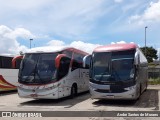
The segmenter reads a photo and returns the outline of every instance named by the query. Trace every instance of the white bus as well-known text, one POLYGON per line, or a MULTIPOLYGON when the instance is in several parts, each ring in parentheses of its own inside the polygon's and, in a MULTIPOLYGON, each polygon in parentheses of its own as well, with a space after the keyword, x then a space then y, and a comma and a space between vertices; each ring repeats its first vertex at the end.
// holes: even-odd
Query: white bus
POLYGON ((37 52, 37 51, 25 53, 20 67, 18 79, 19 84, 18 87, 18 93, 19 97, 26 98, 47 99, 56 99, 71 95, 73 97, 78 93, 86 91, 90 90, 89 89, 89 65, 85 68, 83 68, 83 60, 84 56, 88 55, 88 53, 82 51, 74 48, 64 48, 60 50, 49 51, 37 52))
POLYGON ((4 91, 15 90, 18 88, 16 87, 18 84, 18 70, 20 65, 21 59, 20 60, 18 56, 16 57, 17 61, 14 61, 14 56, 12 55, 0 55, 0 91, 4 91), (12 62, 13 60, 14 62, 14 67, 13 69, 12 62))
POLYGON ((93 51, 92 55, 85 57, 84 62, 85 63, 87 59, 91 59, 90 66, 90 70, 89 74, 90 78, 89 86, 91 95, 91 98, 96 99, 129 99, 136 100, 140 96, 143 91, 147 89, 148 74, 147 70, 148 68, 148 64, 147 60, 137 45, 132 43, 128 43, 130 44, 115 44, 106 46, 102 46, 98 47, 93 51))

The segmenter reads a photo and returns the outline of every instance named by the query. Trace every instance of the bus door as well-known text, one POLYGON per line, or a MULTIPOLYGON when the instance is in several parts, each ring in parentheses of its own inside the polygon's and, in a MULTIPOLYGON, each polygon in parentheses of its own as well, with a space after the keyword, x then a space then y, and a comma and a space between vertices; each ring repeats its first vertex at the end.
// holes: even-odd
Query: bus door
POLYGON ((61 81, 59 82, 61 82, 59 87, 58 88, 59 98, 69 95, 68 94, 67 90, 68 91, 69 91, 67 86, 69 85, 67 85, 68 73, 71 60, 69 57, 64 56, 64 54, 61 54, 57 56, 56 61, 57 75, 57 79, 61 81))
POLYGON ((76 82, 78 87, 78 92, 80 89, 80 92, 82 88, 83 90, 83 85, 81 80, 80 79, 80 65, 78 61, 74 59, 72 62, 71 75, 72 75, 71 78, 72 82, 70 83, 76 82))
POLYGON ((92 56, 91 55, 87 55, 83 57, 83 63, 82 61, 83 65, 83 69, 81 69, 81 79, 85 80, 84 81, 84 85, 86 91, 87 90, 89 89, 88 85, 89 87, 89 71, 91 59, 92 56))
POLYGON ((88 89, 89 79, 89 70, 83 68, 81 69, 80 70, 80 80, 82 85, 83 91, 86 91, 88 89))
POLYGON ((85 83, 83 77, 83 71, 84 73, 83 66, 83 56, 82 55, 78 53, 74 53, 72 64, 72 69, 71 70, 73 73, 72 72, 73 76, 73 80, 77 82, 78 90, 78 92, 80 92, 84 90, 85 86, 84 87, 85 83))

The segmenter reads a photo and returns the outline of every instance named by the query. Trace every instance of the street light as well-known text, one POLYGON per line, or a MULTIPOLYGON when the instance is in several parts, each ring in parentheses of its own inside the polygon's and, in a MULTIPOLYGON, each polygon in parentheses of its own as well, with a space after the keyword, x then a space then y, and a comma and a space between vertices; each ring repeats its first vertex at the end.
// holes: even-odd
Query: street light
POLYGON ((146 25, 145 30, 145 57, 147 55, 146 48, 146 30, 148 27, 146 25))
POLYGON ((30 39, 30 50, 31 48, 31 41, 33 41, 33 39, 30 39))

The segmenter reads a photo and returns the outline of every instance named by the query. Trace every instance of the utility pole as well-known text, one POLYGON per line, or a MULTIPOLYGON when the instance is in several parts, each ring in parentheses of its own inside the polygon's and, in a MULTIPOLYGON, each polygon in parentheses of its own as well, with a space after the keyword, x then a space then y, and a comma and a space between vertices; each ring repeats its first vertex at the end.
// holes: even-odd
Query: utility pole
POLYGON ((31 41, 33 41, 33 39, 30 39, 30 50, 31 48, 31 41))
POLYGON ((145 30, 145 57, 147 55, 146 46, 146 30, 148 27, 146 25, 145 30))

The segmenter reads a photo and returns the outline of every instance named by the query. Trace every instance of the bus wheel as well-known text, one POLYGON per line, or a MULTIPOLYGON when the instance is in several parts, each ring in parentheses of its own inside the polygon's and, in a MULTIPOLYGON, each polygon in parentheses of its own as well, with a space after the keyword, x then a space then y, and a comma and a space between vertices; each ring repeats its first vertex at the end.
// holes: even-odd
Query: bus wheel
POLYGON ((71 90, 71 96, 70 94, 71 98, 74 98, 77 94, 77 85, 75 84, 73 84, 71 90))

